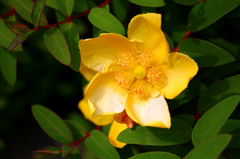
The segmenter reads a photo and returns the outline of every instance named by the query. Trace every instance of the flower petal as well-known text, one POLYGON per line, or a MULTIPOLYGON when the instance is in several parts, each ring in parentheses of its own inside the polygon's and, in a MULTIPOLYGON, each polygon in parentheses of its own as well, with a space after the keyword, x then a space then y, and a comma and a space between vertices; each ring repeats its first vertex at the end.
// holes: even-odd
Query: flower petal
POLYGON ((103 125, 107 125, 111 123, 112 123, 113 119, 113 115, 99 116, 95 118, 92 117, 92 115, 88 102, 87 98, 82 99, 78 104, 78 107, 81 111, 83 113, 84 117, 92 122, 96 125, 103 126, 103 125))
POLYGON ((82 62, 82 60, 80 66, 79 71, 84 77, 88 82, 97 74, 97 72, 85 66, 82 62))
POLYGON ((164 57, 171 52, 170 51, 169 45, 164 34, 161 29, 161 14, 149 13, 145 14, 141 14, 134 17, 130 22, 128 28, 128 37, 130 41, 134 42, 139 52, 140 51, 145 51, 151 54, 151 58, 156 61, 160 62, 163 57, 164 57))
POLYGON ((180 53, 172 53, 167 56, 165 61, 164 62, 161 66, 165 71, 165 75, 166 75, 168 79, 168 84, 160 91, 163 93, 164 97, 168 99, 172 99, 176 97, 178 95, 185 89, 186 89, 190 80, 196 75, 198 70, 198 66, 196 62, 188 56, 180 53))
MULTIPOLYGON (((79 45, 79 47, 81 55, 81 59, 82 61, 87 67, 92 69, 103 73, 117 71, 121 68, 121 65, 117 64, 122 56, 123 53, 131 53, 134 58, 137 54, 133 44, 125 37, 121 35, 113 33, 106 33, 104 34, 100 34, 100 36, 96 38, 83 40, 80 40, 79 45)), ((133 67, 134 69, 137 64, 136 62, 132 62, 129 64, 129 68, 133 67)))
POLYGON ((143 126, 149 126, 163 128, 170 128, 171 124, 170 118, 170 114, 168 108, 168 106, 163 96, 161 95, 153 99, 150 95, 149 97, 144 99, 140 99, 134 94, 129 94, 127 99, 126 108, 125 108, 128 115, 131 119, 143 126))
POLYGON ((108 115, 122 112, 123 111, 125 106, 126 98, 128 94, 126 90, 121 88, 117 83, 115 79, 115 73, 110 73, 104 74, 98 73, 91 81, 87 87, 85 92, 85 96, 88 98, 89 102, 93 105, 94 109, 93 117, 97 117, 99 115, 108 115))
POLYGON ((122 148, 127 144, 125 143, 119 142, 117 139, 118 135, 124 130, 127 129, 127 125, 124 123, 119 123, 115 121, 114 121, 111 126, 108 136, 109 140, 113 146, 118 148, 122 148))

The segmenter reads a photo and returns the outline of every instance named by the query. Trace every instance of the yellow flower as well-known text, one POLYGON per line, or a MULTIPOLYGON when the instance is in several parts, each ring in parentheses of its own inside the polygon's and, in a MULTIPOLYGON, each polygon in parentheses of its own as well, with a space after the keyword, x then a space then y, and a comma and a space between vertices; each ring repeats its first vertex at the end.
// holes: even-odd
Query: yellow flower
POLYGON ((183 91, 187 86, 189 82, 197 73, 198 67, 194 60, 186 55, 177 52, 171 53, 165 36, 161 29, 161 14, 149 13, 135 16, 129 24, 128 31, 128 38, 118 34, 112 33, 108 33, 102 34, 98 37, 92 39, 80 40, 79 45, 81 56, 81 60, 86 67, 98 72, 93 78, 86 89, 85 95, 88 100, 90 110, 93 117, 108 115, 114 115, 114 119, 119 122, 126 122, 124 114, 126 113, 128 118, 143 126, 149 126, 163 128, 170 128, 171 124, 168 106, 164 98, 173 99, 183 91))

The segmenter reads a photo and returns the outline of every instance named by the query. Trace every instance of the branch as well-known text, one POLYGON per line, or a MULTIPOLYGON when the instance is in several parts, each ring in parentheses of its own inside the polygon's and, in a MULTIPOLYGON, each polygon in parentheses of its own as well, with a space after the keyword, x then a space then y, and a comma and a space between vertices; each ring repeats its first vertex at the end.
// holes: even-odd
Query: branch
MULTIPOLYGON (((182 40, 182 41, 186 39, 187 39, 190 34, 190 30, 188 30, 185 35, 183 39, 182 40)), ((177 47, 173 49, 173 52, 178 52, 178 45, 177 47)))

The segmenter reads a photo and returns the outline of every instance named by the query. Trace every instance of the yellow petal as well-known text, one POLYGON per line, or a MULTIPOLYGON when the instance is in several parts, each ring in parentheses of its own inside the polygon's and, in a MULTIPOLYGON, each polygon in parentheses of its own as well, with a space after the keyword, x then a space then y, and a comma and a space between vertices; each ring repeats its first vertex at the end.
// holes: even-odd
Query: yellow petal
POLYGON ((109 140, 113 146, 118 148, 122 148, 127 144, 125 143, 124 143, 117 141, 117 138, 120 133, 124 130, 127 129, 127 125, 124 123, 119 123, 115 121, 114 121, 112 125, 111 126, 108 136, 109 140))
POLYGON ((129 117, 137 123, 143 126, 149 126, 163 128, 170 128, 171 124, 170 118, 170 114, 168 108, 168 106, 163 96, 161 95, 153 99, 150 95, 148 98, 139 99, 135 94, 129 94, 127 99, 126 108, 125 108, 127 113, 129 117))
POLYGON ((157 62, 161 62, 161 59, 167 55, 170 51, 169 45, 164 34, 161 29, 161 14, 149 13, 145 14, 141 14, 134 17, 130 22, 128 28, 128 37, 130 41, 134 42, 136 46, 139 51, 145 51, 151 55, 152 59, 156 61, 157 62))
POLYGON ((78 107, 81 111, 86 119, 90 120, 92 122, 96 125, 100 126, 107 125, 111 123, 112 123, 113 119, 113 115, 99 116, 95 118, 92 117, 92 115, 88 102, 87 98, 82 99, 78 104, 78 107))
POLYGON ((167 56, 165 61, 164 62, 161 66, 165 71, 165 75, 166 75, 168 79, 168 84, 160 91, 163 93, 164 97, 168 99, 172 99, 176 97, 178 95, 185 89, 186 89, 190 80, 197 74, 198 68, 197 63, 188 56, 180 53, 172 53, 167 56))
POLYGON ((108 73, 104 74, 98 73, 91 81, 87 87, 85 92, 85 96, 88 98, 89 102, 93 105, 94 109, 93 117, 97 117, 99 115, 108 115, 122 112, 124 109, 126 101, 127 94, 128 94, 126 90, 121 88, 117 83, 115 79, 115 73, 108 73))
MULTIPOLYGON (((122 56, 124 53, 131 54, 134 59, 137 54, 133 44, 125 37, 121 35, 113 33, 105 33, 96 38, 83 40, 80 40, 79 45, 80 52, 82 61, 87 67, 100 72, 104 73, 108 72, 117 71, 122 67, 118 64, 119 60, 122 56)), ((137 64, 135 60, 129 63, 129 68, 134 68, 137 64)))
POLYGON ((87 81, 90 81, 97 73, 97 72, 85 66, 82 62, 82 60, 80 66, 79 71, 84 77, 87 81))

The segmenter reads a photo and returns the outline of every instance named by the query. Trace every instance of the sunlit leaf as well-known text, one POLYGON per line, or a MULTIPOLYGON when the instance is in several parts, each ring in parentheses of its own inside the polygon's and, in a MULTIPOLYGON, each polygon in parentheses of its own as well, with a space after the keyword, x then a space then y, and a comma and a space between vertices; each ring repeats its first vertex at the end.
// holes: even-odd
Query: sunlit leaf
POLYGON ((101 8, 93 8, 89 14, 88 17, 89 20, 92 24, 101 29, 108 32, 117 33, 125 35, 126 32, 125 29, 121 23, 110 13, 106 10, 101 8))
POLYGON ((133 3, 141 6, 154 7, 160 7, 165 6, 165 4, 164 0, 146 0, 148 1, 144 0, 128 0, 133 3))
POLYGON ((35 118, 43 130, 51 137, 55 140, 62 143, 66 144, 70 144, 73 139, 72 133, 64 121, 56 114, 50 110, 40 105, 33 105, 32 108, 32 112, 35 118))
POLYGON ((35 5, 34 3, 33 9, 31 15, 32 22, 36 29, 37 28, 38 28, 40 21, 43 11, 46 0, 36 0, 35 5))
POLYGON ((195 147, 201 143, 215 136, 219 131, 224 124, 230 116, 234 110, 237 106, 240 100, 240 96, 232 96, 222 101, 217 104, 212 108, 205 113, 196 124, 193 130, 192 135, 192 140, 193 144, 195 147), (227 108, 226 106, 227 104, 227 108))
POLYGON ((60 62, 65 65, 70 66, 71 64, 71 56, 70 52, 69 47, 65 38, 62 32, 56 27, 52 27, 45 32, 43 37, 45 46, 46 46, 50 53, 60 62))

